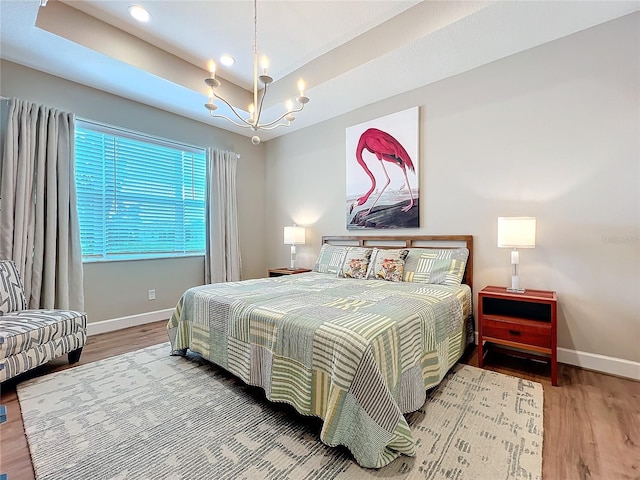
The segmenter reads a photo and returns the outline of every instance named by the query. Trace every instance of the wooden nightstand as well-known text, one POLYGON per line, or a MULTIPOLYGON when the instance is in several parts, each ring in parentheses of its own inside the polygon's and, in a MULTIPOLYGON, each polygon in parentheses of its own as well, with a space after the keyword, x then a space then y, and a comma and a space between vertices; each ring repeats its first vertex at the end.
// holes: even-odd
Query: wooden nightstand
POLYGON ((527 290, 523 293, 509 293, 505 287, 487 286, 478 293, 478 366, 483 367, 485 351, 490 344, 494 344, 509 348, 508 353, 529 358, 544 359, 550 360, 552 385, 557 385, 557 297, 555 291, 527 290))
POLYGON ((311 272, 311 269, 301 268, 292 269, 283 267, 283 268, 268 269, 268 277, 276 277, 286 275, 298 274, 302 273, 311 272))

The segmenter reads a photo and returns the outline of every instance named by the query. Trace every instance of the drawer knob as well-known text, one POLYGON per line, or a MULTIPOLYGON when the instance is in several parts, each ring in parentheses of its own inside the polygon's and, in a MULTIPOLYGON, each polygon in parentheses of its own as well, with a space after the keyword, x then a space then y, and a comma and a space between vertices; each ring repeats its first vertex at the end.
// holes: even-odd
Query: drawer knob
POLYGON ((509 333, 514 336, 518 336, 521 335, 521 332, 516 330, 509 330, 509 333))

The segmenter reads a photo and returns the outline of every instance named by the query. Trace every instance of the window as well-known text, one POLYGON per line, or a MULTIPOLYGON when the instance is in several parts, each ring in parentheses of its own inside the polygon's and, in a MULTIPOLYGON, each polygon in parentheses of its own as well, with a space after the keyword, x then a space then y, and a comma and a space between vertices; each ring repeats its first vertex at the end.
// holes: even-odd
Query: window
POLYGON ((206 159, 204 150, 84 121, 77 121, 75 133, 75 174, 83 260, 90 261, 168 257, 205 254, 205 169, 206 159))

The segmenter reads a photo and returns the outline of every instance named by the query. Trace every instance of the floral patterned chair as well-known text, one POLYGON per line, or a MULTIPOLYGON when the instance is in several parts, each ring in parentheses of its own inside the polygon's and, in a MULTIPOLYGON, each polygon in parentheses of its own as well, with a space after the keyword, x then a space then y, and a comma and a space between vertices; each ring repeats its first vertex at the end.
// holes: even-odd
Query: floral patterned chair
POLYGON ((77 311, 53 309, 26 309, 26 302, 20 277, 14 262, 0 259, 0 383, 67 353, 70 364, 78 361, 87 339, 86 330, 86 313, 77 311))

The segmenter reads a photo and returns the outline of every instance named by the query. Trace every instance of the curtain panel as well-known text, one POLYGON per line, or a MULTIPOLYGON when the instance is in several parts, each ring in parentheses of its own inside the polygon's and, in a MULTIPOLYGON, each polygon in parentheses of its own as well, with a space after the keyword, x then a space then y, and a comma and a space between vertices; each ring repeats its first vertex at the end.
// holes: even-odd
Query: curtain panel
POLYGON ((206 234, 205 279, 206 283, 217 283, 231 281, 239 281, 241 277, 241 257, 238 236, 237 213, 236 176, 238 155, 233 152, 207 148, 207 165, 206 234))
POLYGON ((80 234, 76 200, 74 146, 74 114, 12 98, 9 102, 0 176, 0 258, 13 260, 20 271, 29 308, 53 308, 79 310, 84 310, 83 276, 80 234))

